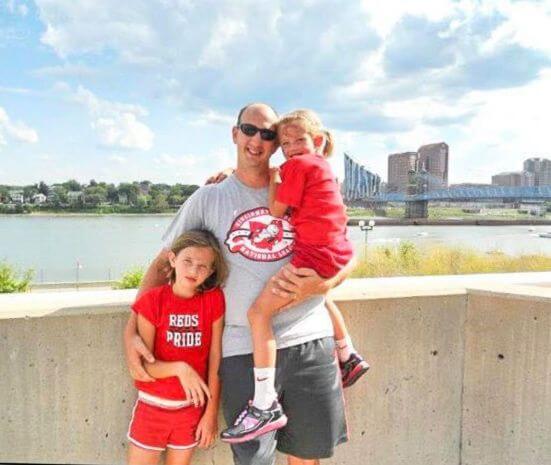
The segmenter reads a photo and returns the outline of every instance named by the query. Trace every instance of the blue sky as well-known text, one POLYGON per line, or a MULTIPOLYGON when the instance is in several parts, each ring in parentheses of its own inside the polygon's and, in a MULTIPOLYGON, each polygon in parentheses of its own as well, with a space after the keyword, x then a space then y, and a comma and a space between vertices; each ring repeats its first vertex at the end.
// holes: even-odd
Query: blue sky
MULTIPOLYGON (((388 153, 416 150, 422 144, 445 141, 450 145, 450 182, 490 182, 492 173, 521 169, 523 159, 534 156, 551 157, 549 103, 551 99, 551 1, 408 0, 362 1, 294 0, 262 2, 249 0, 0 0, 0 184, 26 184, 43 180, 50 183, 73 178, 83 182, 93 179, 114 182, 148 179, 155 182, 202 183, 208 174, 235 162, 230 130, 238 109, 250 101, 266 101, 282 112, 305 106, 316 110, 336 136, 336 152, 332 160, 335 172, 342 177, 344 150, 386 179, 388 153)), ((278 153, 273 163, 283 160, 278 153)))

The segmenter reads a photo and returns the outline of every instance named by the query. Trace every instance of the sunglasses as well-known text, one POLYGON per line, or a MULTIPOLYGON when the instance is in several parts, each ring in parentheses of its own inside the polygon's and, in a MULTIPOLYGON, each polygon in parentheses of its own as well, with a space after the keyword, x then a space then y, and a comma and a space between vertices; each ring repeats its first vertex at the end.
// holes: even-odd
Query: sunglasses
POLYGON ((259 128, 251 124, 243 123, 238 126, 241 132, 247 136, 251 137, 255 136, 257 132, 260 132, 260 136, 262 140, 267 141, 271 141, 276 140, 277 132, 269 129, 259 128))

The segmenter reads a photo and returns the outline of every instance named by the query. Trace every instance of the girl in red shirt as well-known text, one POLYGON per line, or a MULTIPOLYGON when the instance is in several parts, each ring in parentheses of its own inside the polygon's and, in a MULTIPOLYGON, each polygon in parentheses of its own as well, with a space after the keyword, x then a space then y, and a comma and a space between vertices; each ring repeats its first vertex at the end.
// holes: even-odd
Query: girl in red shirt
MULTIPOLYGON (((322 278, 332 278, 353 259, 353 246, 347 236, 347 217, 338 184, 326 159, 332 153, 333 141, 331 133, 325 129, 316 114, 309 110, 297 110, 281 118, 278 124, 278 135, 281 148, 287 161, 279 168, 271 168, 269 195, 270 214, 282 218, 288 210, 295 233, 295 242, 291 264, 298 268, 313 268, 322 278)), ((231 443, 245 442, 269 431, 283 427, 287 420, 277 399, 275 388, 275 374, 276 346, 271 325, 273 315, 293 301, 277 296, 272 292, 273 284, 269 283, 248 312, 254 347, 255 396, 252 402, 238 417, 234 425, 222 432, 222 439, 231 443)), ((344 388, 353 385, 370 367, 354 349, 341 313, 333 302, 327 299, 326 304, 332 319, 344 388)))
POLYGON ((138 391, 138 399, 134 407, 128 433, 129 444, 128 463, 133 465, 158 463, 163 450, 167 449, 166 464, 189 465, 195 446, 208 447, 213 443, 217 434, 217 424, 220 390, 218 372, 221 356, 224 305, 224 297, 220 288, 228 273, 216 238, 209 231, 187 231, 176 239, 169 254, 169 260, 173 269, 171 284, 157 287, 143 294, 132 306, 137 315, 137 326, 139 334, 150 351, 154 354, 156 362, 144 364, 147 372, 157 380, 153 382, 134 381, 138 391))

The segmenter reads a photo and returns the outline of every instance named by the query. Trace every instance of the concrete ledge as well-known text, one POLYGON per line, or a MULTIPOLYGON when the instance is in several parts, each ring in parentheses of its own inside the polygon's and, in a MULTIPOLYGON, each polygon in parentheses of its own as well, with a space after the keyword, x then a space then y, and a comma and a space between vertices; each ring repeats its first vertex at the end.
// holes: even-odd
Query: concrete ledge
MULTIPOLYGON (((551 272, 485 275, 394 278, 350 280, 334 291, 356 345, 373 366, 367 378, 345 392, 349 420, 350 442, 339 447, 334 458, 323 463, 345 465, 369 463, 380 465, 543 465, 551 455, 551 358, 551 294, 551 272)), ((135 291, 112 290, 10 295, 0 295, 0 433, 0 462, 113 464, 125 462, 126 429, 136 395, 127 374, 122 351, 121 335, 135 291)), ((232 464, 229 448, 219 442, 213 450, 197 452, 196 463, 232 464)), ((277 464, 286 463, 280 456, 277 464)))

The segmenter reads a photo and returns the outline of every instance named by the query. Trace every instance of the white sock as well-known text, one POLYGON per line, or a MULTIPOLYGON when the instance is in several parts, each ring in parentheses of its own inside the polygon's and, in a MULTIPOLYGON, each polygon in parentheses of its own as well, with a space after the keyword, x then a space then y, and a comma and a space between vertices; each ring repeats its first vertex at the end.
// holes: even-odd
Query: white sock
POLYGON ((255 388, 253 402, 253 406, 264 410, 270 408, 275 400, 277 400, 277 394, 275 390, 275 368, 254 368, 254 374, 255 388))
POLYGON ((351 354, 356 352, 351 339, 348 335, 344 338, 336 341, 337 350, 338 356, 340 362, 345 362, 349 359, 351 354))

